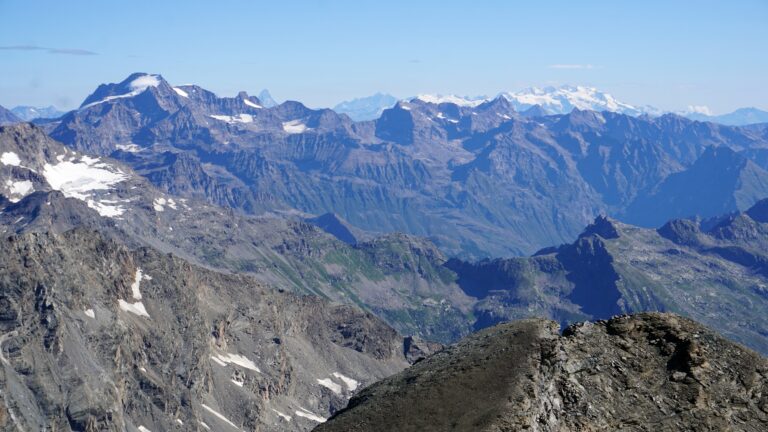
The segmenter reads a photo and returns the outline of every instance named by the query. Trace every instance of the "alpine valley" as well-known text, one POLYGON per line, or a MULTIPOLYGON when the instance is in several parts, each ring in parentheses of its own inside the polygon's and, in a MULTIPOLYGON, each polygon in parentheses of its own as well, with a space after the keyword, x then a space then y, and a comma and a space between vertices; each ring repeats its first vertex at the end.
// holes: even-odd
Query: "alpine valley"
POLYGON ((381 94, 328 109, 311 109, 296 101, 276 102, 269 95, 222 97, 195 85, 171 85, 159 75, 134 73, 121 82, 99 85, 76 110, 27 123, 11 111, 0 109, 0 431, 313 430, 561 430, 620 429, 651 418, 662 430, 703 429, 764 430, 768 416, 768 124, 730 125, 635 107, 596 90, 579 86, 526 90, 490 98, 426 95, 400 100, 381 94), (498 381, 506 384, 490 393, 484 390, 498 381))

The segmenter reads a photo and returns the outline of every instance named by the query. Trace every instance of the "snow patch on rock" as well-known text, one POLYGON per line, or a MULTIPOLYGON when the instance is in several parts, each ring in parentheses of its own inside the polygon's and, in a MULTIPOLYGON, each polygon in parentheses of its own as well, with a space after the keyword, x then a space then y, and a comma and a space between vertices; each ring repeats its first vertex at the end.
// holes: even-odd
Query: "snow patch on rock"
POLYGON ((0 163, 7 165, 14 166, 21 166, 21 161, 18 155, 14 152, 4 152, 0 157, 0 163))
POLYGON ((118 301, 120 309, 124 311, 132 313, 136 315, 145 317, 150 319, 150 317, 143 304, 141 301, 133 303, 129 303, 122 299, 119 299, 118 301))
POLYGON ((263 108, 263 107, 253 102, 248 99, 243 99, 243 102, 248 106, 259 109, 263 108))
POLYGON ((326 419, 311 412, 301 407, 299 407, 299 409, 294 411, 297 416, 306 418, 314 421, 319 423, 323 423, 328 419, 326 419))
POLYGON ((343 381, 349 390, 352 391, 356 390, 360 383, 356 380, 348 377, 338 372, 333 372, 333 376, 343 381))
POLYGON ((123 214, 124 210, 121 206, 109 205, 117 201, 97 201, 91 198, 95 191, 112 189, 114 185, 128 179, 127 175, 115 167, 99 161, 99 159, 82 156, 79 162, 65 161, 61 158, 57 164, 44 164, 43 175, 51 188, 61 191, 66 197, 79 199, 85 202, 92 208, 99 212, 102 216, 113 217, 123 214))
POLYGON ((220 353, 213 356, 212 355, 212 359, 223 366, 225 366, 228 364, 234 364, 247 369, 260 373, 262 373, 255 363, 243 355, 227 353, 220 353))
POLYGON ((233 423, 227 418, 220 413, 205 404, 201 404, 202 407, 221 420, 234 428, 239 430, 239 427, 237 426, 233 423))
POLYGON ((309 129, 306 125, 299 120, 293 120, 282 123, 282 127, 285 132, 291 134, 297 134, 302 133, 309 129))
POLYGON ((181 89, 176 87, 171 88, 180 96, 186 98, 190 97, 189 96, 188 93, 181 89))
POLYGON ((249 114, 238 114, 233 116, 227 115, 210 115, 209 117, 231 124, 244 123, 253 123, 253 116, 249 114))
POLYGON ((290 416, 279 411, 273 408, 272 411, 276 413, 279 416, 289 422, 291 421, 291 416, 290 416))
POLYGON ((6 184, 8 191, 12 196, 8 198, 12 202, 17 202, 21 199, 16 197, 23 197, 35 191, 32 182, 27 180, 20 181, 16 181, 8 180, 6 184))
POLYGON ((330 379, 328 378, 324 378, 326 379, 317 379, 318 384, 319 384, 329 389, 334 393, 338 395, 340 395, 342 391, 342 387, 341 386, 330 379))

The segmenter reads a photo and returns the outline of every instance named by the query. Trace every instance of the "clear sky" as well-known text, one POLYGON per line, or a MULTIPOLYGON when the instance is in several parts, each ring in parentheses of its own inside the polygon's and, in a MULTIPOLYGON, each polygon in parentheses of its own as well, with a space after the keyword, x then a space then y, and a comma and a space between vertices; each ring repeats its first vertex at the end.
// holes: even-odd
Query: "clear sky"
POLYGON ((692 1, 480 1, 364 1, 165 1, 0 0, 0 105, 10 107, 21 104, 75 107, 102 82, 118 82, 134 71, 160 73, 173 84, 195 83, 223 95, 234 95, 239 89, 254 94, 267 87, 277 100, 299 100, 312 107, 331 106, 340 101, 381 91, 402 97, 423 93, 490 95, 536 85, 579 84, 595 86, 628 103, 678 111, 690 105, 708 106, 716 114, 748 105, 768 109, 768 0, 692 1))

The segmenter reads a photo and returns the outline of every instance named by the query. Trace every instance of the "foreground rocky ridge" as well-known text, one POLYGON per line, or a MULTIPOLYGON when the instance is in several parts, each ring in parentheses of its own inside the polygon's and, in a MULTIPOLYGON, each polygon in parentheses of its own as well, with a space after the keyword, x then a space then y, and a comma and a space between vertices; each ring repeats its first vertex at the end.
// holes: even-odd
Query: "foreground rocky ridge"
POLYGON ((147 430, 307 430, 343 406, 356 389, 407 367, 402 336, 378 319, 354 307, 330 304, 313 296, 303 297, 270 289, 251 278, 208 271, 148 248, 130 250, 90 230, 76 229, 60 235, 40 233, 3 237, 0 245, 0 430, 122 431, 147 430))
POLYGON ((334 431, 481 431, 524 430, 551 431, 596 430, 698 431, 703 430, 761 431, 768 427, 768 361, 754 352, 725 340, 693 321, 670 314, 646 313, 568 327, 560 336, 556 323, 533 319, 499 325, 479 332, 396 375, 366 388, 350 400, 348 407, 314 430, 321 432, 334 431))

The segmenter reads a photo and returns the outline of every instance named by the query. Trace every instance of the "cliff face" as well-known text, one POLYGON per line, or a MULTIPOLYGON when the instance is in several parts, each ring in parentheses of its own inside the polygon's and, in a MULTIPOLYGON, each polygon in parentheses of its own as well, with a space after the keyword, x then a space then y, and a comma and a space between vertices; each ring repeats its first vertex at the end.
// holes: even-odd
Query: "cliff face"
POLYGON ((314 430, 319 431, 485 431, 528 430, 551 431, 595 430, 765 430, 768 424, 768 361, 754 352, 721 338, 695 322, 670 314, 648 313, 571 326, 560 335, 556 323, 535 319, 503 324, 481 331, 393 376, 365 389, 351 399, 347 408, 314 430))

